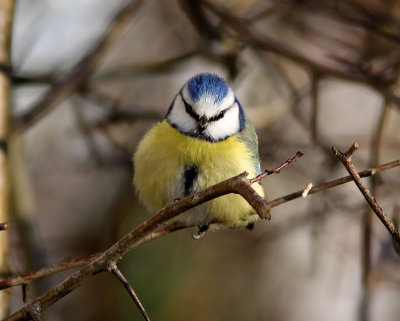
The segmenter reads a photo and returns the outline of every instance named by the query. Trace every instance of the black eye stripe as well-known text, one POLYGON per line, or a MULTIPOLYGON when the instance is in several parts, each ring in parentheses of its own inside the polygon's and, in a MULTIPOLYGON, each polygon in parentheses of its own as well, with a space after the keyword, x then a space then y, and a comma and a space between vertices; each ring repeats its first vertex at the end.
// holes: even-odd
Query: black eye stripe
POLYGON ((188 104, 183 97, 182 93, 180 93, 180 95, 184 104, 186 112, 193 118, 197 121, 199 121, 200 118, 198 114, 196 114, 191 106, 191 105, 188 104))
MULTIPOLYGON (((181 92, 180 91, 180 95, 185 107, 186 112, 193 118, 197 121, 201 120, 200 119, 200 116, 195 112, 194 111, 191 105, 187 103, 183 96, 181 92)), ((214 122, 219 120, 224 117, 225 113, 234 107, 235 103, 232 104, 232 105, 224 110, 223 110, 216 115, 208 119, 209 122, 214 122)))
POLYGON ((209 119, 209 121, 214 122, 214 121, 218 121, 219 119, 223 118, 226 112, 230 110, 230 109, 234 107, 235 103, 233 104, 229 107, 221 111, 221 112, 214 116, 209 119))
POLYGON ((223 118, 227 110, 228 109, 226 109, 222 111, 218 114, 210 118, 209 121, 214 122, 214 121, 218 121, 219 119, 223 118))

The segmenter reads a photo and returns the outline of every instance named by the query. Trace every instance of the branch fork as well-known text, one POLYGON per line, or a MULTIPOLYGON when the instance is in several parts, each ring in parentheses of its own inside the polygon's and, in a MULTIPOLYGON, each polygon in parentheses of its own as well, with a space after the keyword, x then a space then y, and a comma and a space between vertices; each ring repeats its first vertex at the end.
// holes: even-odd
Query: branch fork
POLYGON ((337 147, 332 147, 333 152, 336 157, 341 161, 364 197, 373 211, 381 221, 386 228, 389 232, 399 247, 400 245, 400 235, 399 230, 395 227, 393 223, 388 216, 378 204, 375 198, 372 194, 363 183, 360 176, 357 171, 351 160, 352 155, 358 148, 358 143, 353 143, 347 151, 343 152, 339 151, 337 147))

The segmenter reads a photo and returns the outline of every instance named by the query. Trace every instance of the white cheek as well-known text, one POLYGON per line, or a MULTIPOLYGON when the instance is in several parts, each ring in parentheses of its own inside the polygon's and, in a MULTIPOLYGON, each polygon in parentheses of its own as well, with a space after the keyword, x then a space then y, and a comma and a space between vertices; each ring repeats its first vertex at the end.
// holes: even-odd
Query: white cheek
POLYGON ((167 118, 170 123, 175 126, 180 130, 184 132, 188 132, 192 131, 196 129, 197 125, 196 121, 189 115, 187 113, 185 109, 184 104, 180 98, 178 97, 175 102, 174 105, 167 118))
POLYGON ((231 136, 235 134, 239 131, 240 127, 239 118, 239 109, 237 105, 236 105, 225 113, 224 117, 217 121, 213 122, 208 125, 206 132, 209 136, 215 140, 222 139, 231 136))

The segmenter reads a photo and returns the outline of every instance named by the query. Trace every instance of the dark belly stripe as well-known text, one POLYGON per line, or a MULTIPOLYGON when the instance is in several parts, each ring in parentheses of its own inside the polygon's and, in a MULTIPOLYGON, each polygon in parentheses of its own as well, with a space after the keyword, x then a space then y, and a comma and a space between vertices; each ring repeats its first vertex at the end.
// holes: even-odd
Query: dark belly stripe
POLYGON ((191 167, 185 167, 184 174, 184 196, 188 196, 189 195, 193 192, 193 188, 194 182, 197 178, 198 174, 198 168, 194 166, 189 166, 191 167))

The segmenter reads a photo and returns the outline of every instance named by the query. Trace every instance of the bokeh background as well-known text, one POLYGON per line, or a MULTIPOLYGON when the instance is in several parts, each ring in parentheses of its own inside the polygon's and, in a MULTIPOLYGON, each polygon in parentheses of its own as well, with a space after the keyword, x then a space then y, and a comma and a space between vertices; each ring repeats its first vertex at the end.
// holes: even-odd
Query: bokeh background
MULTIPOLYGON (((272 168, 301 150, 305 155, 279 174, 264 178, 263 184, 269 200, 303 189, 309 181, 318 184, 347 174, 330 149, 333 144, 344 151, 355 141, 361 146, 352 158, 359 170, 397 159, 400 154, 400 123, 398 89, 398 74, 400 66, 400 2, 387 0, 311 1, 238 0, 228 1, 144 1, 133 10, 101 48, 95 47, 119 19, 114 16, 126 6, 127 1, 73 0, 20 0, 16 3, 12 41, 13 86, 12 91, 12 111, 16 134, 12 137, 10 150, 14 205, 9 233, 11 240, 9 274, 17 274, 102 251, 150 216, 138 202, 132 183, 132 155, 140 139, 149 128, 163 118, 174 96, 188 78, 199 72, 215 72, 228 80, 258 131, 262 168, 272 168), (54 94, 55 83, 62 84, 62 98, 49 107, 42 97, 54 94), (34 123, 27 122, 23 116, 39 106, 45 107, 34 123), (98 62, 89 70, 90 59, 98 62), (67 83, 77 85, 70 90, 67 83)), ((120 265, 153 320, 285 320, 397 321, 400 313, 400 259, 385 228, 370 212, 363 197, 352 183, 273 208, 271 221, 260 221, 254 230, 229 230, 207 234, 199 241, 192 239, 190 230, 177 232, 136 248, 124 257, 120 265)), ((100 274, 45 311, 42 320, 141 320, 141 316, 126 292, 112 275, 100 274)), ((395 216, 400 197, 400 169, 392 169, 367 182, 385 212, 395 216)), ((28 288, 28 301, 70 275, 68 271, 33 283, 28 288)), ((23 304, 20 287, 7 290, 13 312, 23 304)))

